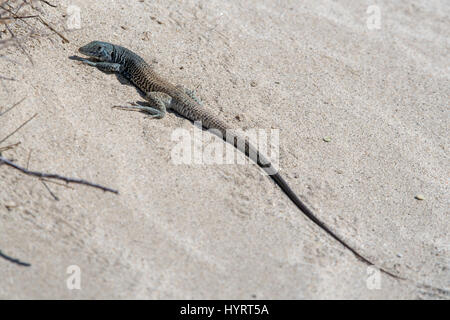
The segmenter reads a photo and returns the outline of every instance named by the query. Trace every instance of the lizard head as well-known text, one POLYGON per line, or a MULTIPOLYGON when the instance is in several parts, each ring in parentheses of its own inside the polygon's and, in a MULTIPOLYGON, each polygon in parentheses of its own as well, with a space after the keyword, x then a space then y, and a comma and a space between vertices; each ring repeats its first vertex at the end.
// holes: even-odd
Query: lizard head
POLYGON ((79 48, 79 52, 90 57, 96 58, 97 59, 101 61, 111 61, 112 59, 113 45, 109 43, 105 42, 97 41, 93 41, 84 46, 79 48))

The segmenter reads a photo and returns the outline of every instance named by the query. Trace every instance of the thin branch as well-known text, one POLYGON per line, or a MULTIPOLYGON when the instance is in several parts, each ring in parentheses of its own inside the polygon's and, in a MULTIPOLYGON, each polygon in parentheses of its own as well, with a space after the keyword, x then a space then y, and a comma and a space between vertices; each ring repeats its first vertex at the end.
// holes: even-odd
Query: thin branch
MULTIPOLYGON (((39 178, 39 179, 50 194, 56 201, 59 201, 59 199, 52 191, 48 186, 43 178, 39 178)), ((32 149, 30 149, 30 151, 28 155, 26 168, 28 171, 29 167, 30 159, 31 159, 32 149)))
POLYGON ((49 24, 40 16, 38 16, 38 18, 41 22, 43 24, 60 37, 62 38, 64 44, 65 43, 69 43, 70 41, 68 39, 55 29, 49 24))
POLYGON ((23 19, 36 18, 39 16, 37 15, 33 15, 31 16, 21 16, 5 17, 0 17, 0 23, 8 23, 11 21, 9 20, 19 19, 23 19))
POLYGON ((21 142, 17 142, 17 143, 9 145, 4 147, 0 147, 0 154, 5 151, 12 149, 19 145, 20 145, 21 142))
POLYGON ((41 178, 42 181, 55 184, 66 188, 74 190, 74 188, 73 188, 69 185, 55 181, 46 179, 45 178, 41 178))
POLYGON ((6 255, 0 250, 0 257, 4 258, 5 260, 9 261, 18 265, 27 267, 31 266, 31 264, 24 262, 23 262, 19 260, 6 255))
POLYGON ((51 190, 42 178, 40 180, 50 194, 54 199, 54 200, 59 201, 59 199, 51 190))
POLYGON ((4 114, 13 109, 20 104, 27 98, 25 97, 23 98, 19 101, 15 103, 15 104, 5 111, 1 113, 0 112, 0 116, 4 115, 4 114))
MULTIPOLYGON (((1 5, 0 4, 0 8, 6 11, 12 15, 14 16, 14 18, 21 20, 23 19, 14 12, 13 11, 6 8, 1 5)), ((32 26, 30 25, 26 22, 26 21, 22 21, 26 24, 30 27, 32 26)))
POLYGON ((117 194, 119 193, 118 191, 113 189, 96 184, 81 179, 71 178, 66 177, 55 174, 44 173, 35 171, 31 171, 24 168, 1 156, 0 157, 0 164, 3 163, 9 166, 18 170, 27 175, 34 176, 41 178, 45 178, 61 180, 67 183, 83 184, 91 187, 101 189, 101 190, 117 194))
POLYGON ((25 1, 24 1, 22 2, 21 2, 15 11, 15 14, 17 14, 21 9, 27 5, 29 4, 25 1))
POLYGON ((42 2, 52 7, 56 8, 58 6, 53 4, 52 4, 45 0, 40 0, 40 2, 42 2))
MULTIPOLYGON (((41 22, 41 23, 52 31, 60 37, 63 41, 63 43, 69 43, 70 41, 53 27, 48 23, 39 15, 34 15, 36 16, 31 16, 29 17, 36 18, 41 22)), ((14 16, 14 18, 19 19, 19 20, 24 22, 25 23, 30 27, 31 27, 23 18, 19 16, 15 13, 10 10, 7 9, 0 5, 0 7, 6 11, 14 16)), ((10 32, 12 36, 14 36, 7 26, 6 26, 10 32)), ((46 4, 50 5, 49 3, 45 2, 46 4)))
POLYGON ((0 142, 1 143, 8 139, 10 137, 18 131, 23 127, 29 122, 35 118, 38 114, 37 113, 35 114, 21 125, 15 130, 3 139, 0 142))

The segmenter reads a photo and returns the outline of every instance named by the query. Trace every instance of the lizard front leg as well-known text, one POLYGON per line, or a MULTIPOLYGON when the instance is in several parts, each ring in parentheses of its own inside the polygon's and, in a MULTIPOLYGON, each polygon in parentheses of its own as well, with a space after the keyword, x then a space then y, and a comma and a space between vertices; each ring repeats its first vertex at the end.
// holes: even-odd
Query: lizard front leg
POLYGON ((122 69, 122 65, 117 63, 103 62, 97 62, 91 61, 87 59, 82 59, 81 61, 85 64, 96 67, 101 70, 107 72, 118 72, 120 73, 122 69))

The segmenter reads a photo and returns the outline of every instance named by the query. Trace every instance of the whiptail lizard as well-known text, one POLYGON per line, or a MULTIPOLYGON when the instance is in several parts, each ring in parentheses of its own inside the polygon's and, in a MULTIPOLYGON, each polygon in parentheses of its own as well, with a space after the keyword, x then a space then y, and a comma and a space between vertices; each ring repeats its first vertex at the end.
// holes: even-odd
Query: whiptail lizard
MULTIPOLYGON (((250 144, 248 140, 230 133, 231 129, 227 124, 203 107, 193 92, 182 87, 173 85, 155 73, 152 67, 139 56, 133 52, 123 47, 109 43, 97 41, 93 41, 79 49, 79 52, 94 59, 94 61, 82 58, 78 59, 87 65, 94 66, 103 71, 119 73, 129 80, 145 94, 150 106, 142 106, 124 107, 142 110, 149 113, 154 118, 163 118, 168 108, 194 122, 199 121, 205 128, 218 130, 224 139, 236 147, 268 173, 273 180, 299 209, 318 226, 349 250, 358 258, 369 265, 375 265, 349 245, 313 214, 311 210, 302 202, 266 157, 250 144)), ((380 268, 385 273, 396 278, 400 277, 380 268)))

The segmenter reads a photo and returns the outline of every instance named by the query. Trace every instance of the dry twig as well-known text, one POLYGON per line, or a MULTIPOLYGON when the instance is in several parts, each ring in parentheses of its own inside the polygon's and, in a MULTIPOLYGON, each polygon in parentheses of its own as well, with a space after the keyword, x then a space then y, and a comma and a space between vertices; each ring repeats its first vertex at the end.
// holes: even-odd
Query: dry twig
POLYGON ((0 257, 7 260, 20 266, 24 266, 27 267, 31 266, 31 264, 24 262, 21 261, 15 258, 8 256, 1 251, 0 252, 0 257))
POLYGON ((34 171, 31 171, 18 165, 0 155, 0 164, 4 164, 8 166, 16 169, 27 175, 33 176, 41 178, 46 178, 59 180, 63 181, 67 183, 72 183, 86 185, 91 187, 100 189, 106 192, 109 192, 117 194, 119 193, 118 191, 110 188, 81 179, 71 178, 66 177, 56 174, 47 173, 34 171))
POLYGON ((22 142, 17 142, 17 143, 3 147, 0 147, 0 154, 5 151, 10 150, 14 148, 20 144, 22 142))
POLYGON ((28 123, 35 118, 38 114, 37 113, 35 114, 30 118, 23 123, 16 129, 0 141, 0 143, 4 142, 6 140, 18 131, 28 123))
POLYGON ((12 106, 5 111, 4 112, 0 112, 0 116, 1 116, 7 113, 8 112, 13 109, 20 104, 27 98, 25 97, 23 98, 19 101, 17 102, 12 106))

